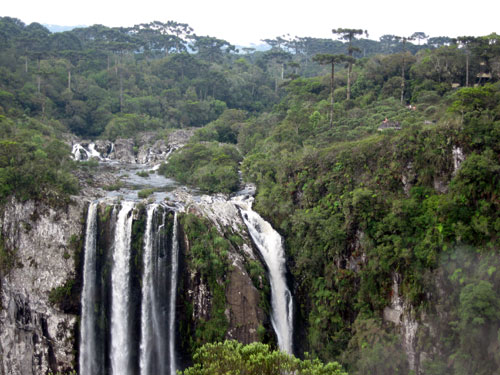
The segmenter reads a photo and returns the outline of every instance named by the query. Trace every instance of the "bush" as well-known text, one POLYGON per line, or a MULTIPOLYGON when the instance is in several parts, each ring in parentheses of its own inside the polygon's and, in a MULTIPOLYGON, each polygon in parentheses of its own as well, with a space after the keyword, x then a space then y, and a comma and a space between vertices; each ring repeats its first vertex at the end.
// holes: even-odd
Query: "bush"
POLYGON ((197 350, 194 356, 194 365, 181 373, 184 375, 203 375, 226 374, 267 375, 273 375, 285 373, 289 374, 326 375, 347 375, 338 363, 334 362, 324 364, 317 360, 306 359, 302 360, 296 358, 283 352, 271 349, 269 345, 258 343, 253 343, 248 345, 244 345, 235 341, 224 341, 226 342, 213 343, 207 344, 197 350))
POLYGON ((237 190, 239 186, 238 164, 242 158, 238 151, 234 146, 226 145, 219 145, 215 143, 206 143, 204 144, 191 144, 179 150, 170 157, 168 164, 163 164, 160 168, 159 173, 177 179, 179 182, 189 184, 211 193, 216 192, 229 193, 237 190))

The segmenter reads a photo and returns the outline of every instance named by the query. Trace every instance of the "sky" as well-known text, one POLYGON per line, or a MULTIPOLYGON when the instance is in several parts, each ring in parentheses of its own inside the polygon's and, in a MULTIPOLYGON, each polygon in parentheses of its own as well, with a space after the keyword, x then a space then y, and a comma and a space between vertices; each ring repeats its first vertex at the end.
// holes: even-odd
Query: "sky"
POLYGON ((469 2, 466 7, 459 0, 423 0, 408 2, 400 0, 346 0, 342 1, 326 0, 171 0, 66 0, 5 0, 0 9, 0 15, 18 18, 28 24, 32 22, 65 26, 102 24, 108 26, 130 26, 157 20, 163 22, 170 20, 189 24, 198 35, 208 35, 223 39, 237 45, 261 44, 260 40, 285 35, 305 37, 332 38, 331 28, 352 28, 368 30, 369 38, 377 40, 381 35, 390 34, 408 36, 417 31, 433 36, 487 35, 493 32, 500 33, 500 0, 485 0, 477 3, 469 2))

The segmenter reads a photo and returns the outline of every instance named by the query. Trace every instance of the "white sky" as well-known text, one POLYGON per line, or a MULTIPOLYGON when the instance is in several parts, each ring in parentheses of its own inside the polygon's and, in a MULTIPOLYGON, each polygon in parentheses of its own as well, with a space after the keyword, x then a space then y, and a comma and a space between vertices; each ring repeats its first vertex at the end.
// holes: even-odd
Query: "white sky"
POLYGON ((409 35, 417 31, 422 31, 431 36, 487 35, 493 32, 500 33, 500 0, 490 0, 466 3, 459 0, 426 0, 414 1, 394 0, 301 0, 148 0, 81 0, 77 2, 72 0, 5 0, 0 8, 0 15, 18 18, 28 24, 32 22, 61 25, 82 25, 103 24, 107 26, 126 26, 158 20, 164 22, 171 20, 189 24, 198 35, 209 35, 224 39, 234 44, 259 44, 261 39, 270 38, 289 33, 290 35, 332 38, 331 29, 340 27, 368 29, 371 39, 377 40, 382 34, 409 35))

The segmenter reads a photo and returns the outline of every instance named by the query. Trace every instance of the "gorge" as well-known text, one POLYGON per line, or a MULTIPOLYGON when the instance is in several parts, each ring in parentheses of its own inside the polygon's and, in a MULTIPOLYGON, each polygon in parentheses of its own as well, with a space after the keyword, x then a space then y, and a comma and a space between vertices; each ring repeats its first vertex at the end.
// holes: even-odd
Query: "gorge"
POLYGON ((224 40, 195 34, 187 24, 154 22, 127 27, 90 26, 59 33, 9 17, 0 17, 0 375, 157 374, 211 375, 220 372, 260 374, 359 375, 373 374, 418 375, 492 375, 500 370, 500 139, 500 36, 494 33, 479 37, 428 37, 418 31, 418 44, 403 36, 385 35, 375 42, 363 30, 335 28, 331 39, 284 35, 264 40, 269 50, 239 49, 224 40))
MULTIPOLYGON (((204 196, 181 187, 169 192, 157 192, 148 200, 138 199, 136 191, 124 186, 119 194, 111 192, 96 200, 86 200, 73 215, 75 221, 85 218, 77 233, 81 238, 77 255, 81 260, 81 265, 69 271, 77 281, 81 277, 81 316, 79 324, 73 323, 73 340, 60 343, 69 354, 78 343, 78 358, 68 356, 66 361, 62 360, 59 352, 55 351, 57 362, 51 363, 47 354, 40 356, 40 361, 28 372, 39 373, 44 368, 54 371, 63 371, 77 363, 79 374, 174 374, 189 362, 190 348, 185 337, 180 337, 180 329, 185 329, 184 334, 195 335, 195 326, 186 327, 190 322, 195 325, 198 319, 210 320, 212 314, 211 287, 188 261, 191 244, 178 215, 196 214, 212 223, 222 237, 235 236, 241 239, 231 244, 225 256, 232 269, 224 282, 228 289, 237 288, 224 298, 223 319, 227 321, 227 338, 235 338, 243 342, 250 342, 263 335, 262 328, 268 325, 270 341, 276 340, 282 350, 292 353, 293 343, 293 299, 287 286, 285 258, 281 237, 251 209, 251 187, 246 188, 232 198, 220 196, 204 196), (248 272, 249 262, 259 263, 260 273, 253 281, 248 272), (267 318, 262 307, 267 304, 262 298, 271 298, 267 318), (192 305, 191 317, 185 318, 185 304, 192 305)), ((4 368, 7 373, 25 373, 28 364, 4 351, 4 368)), ((18 307, 13 312, 13 322, 18 322, 20 311, 18 307)), ((147 186, 149 177, 144 177, 140 187, 147 186)), ((87 150, 84 146, 77 145, 73 150, 87 150)), ((119 169, 138 167, 119 164, 119 169)), ((149 163, 141 167, 144 171, 152 168, 149 163)), ((4 293, 9 291, 8 281, 3 289, 4 293)), ((107 169, 105 158, 99 156, 107 169)), ((52 351, 51 344, 43 350, 52 351)), ((33 232, 30 239, 38 240, 33 232)), ((136 175, 132 181, 142 180, 136 175)), ((55 239, 46 238, 48 244, 55 239)), ((50 223, 57 228, 59 223, 50 223)))

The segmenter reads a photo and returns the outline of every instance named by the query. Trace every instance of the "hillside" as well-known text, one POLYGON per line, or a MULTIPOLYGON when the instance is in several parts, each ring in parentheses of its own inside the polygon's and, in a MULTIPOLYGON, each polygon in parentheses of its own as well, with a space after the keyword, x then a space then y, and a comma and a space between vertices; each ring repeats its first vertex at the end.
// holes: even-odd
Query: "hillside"
MULTIPOLYGON (((164 163, 141 174, 173 179, 186 187, 182 194, 211 194, 209 202, 193 199, 179 215, 182 266, 186 272, 180 279, 178 313, 185 315, 178 329, 184 339, 179 350, 184 365, 192 364, 192 354, 204 344, 234 337, 247 343, 258 339, 276 348, 279 343, 269 318, 271 294, 264 274, 270 271, 256 251, 257 245, 243 229, 246 211, 229 197, 242 189, 242 181, 256 185, 254 209, 283 236, 288 285, 294 301, 293 352, 299 357, 339 362, 349 374, 496 374, 500 368, 500 39, 496 33, 481 37, 430 38, 423 44, 389 34, 375 42, 356 32, 350 39, 340 31, 330 40, 305 37, 266 39, 269 51, 238 50, 225 40, 197 35, 187 24, 154 22, 129 28, 109 28, 97 25, 54 34, 38 23, 28 25, 5 16, 0 21, 0 198, 2 217, 0 235, 0 275, 3 280, 23 272, 15 259, 16 250, 6 236, 13 231, 8 214, 27 204, 67 213, 75 197, 88 203, 113 190, 122 195, 118 202, 101 204, 97 219, 103 253, 111 252, 109 210, 116 218, 129 176, 99 167, 97 161, 72 161, 71 145, 96 143, 104 159, 152 165, 152 160, 164 163), (237 283, 245 283, 244 293, 260 304, 252 307, 251 334, 243 334, 241 312, 228 318, 224 311, 234 311, 237 283), (226 223, 225 211, 215 211, 220 198, 224 210, 239 209, 226 223), (198 310, 200 300, 213 310, 198 310), (238 260, 236 270, 230 267, 232 257, 238 260), (173 134, 182 134, 182 141, 175 143, 173 134), (245 245, 256 252, 248 256, 245 245)), ((144 201, 136 206, 131 246, 141 247, 144 237, 149 195, 170 190, 147 186, 138 195, 144 201)), ((82 276, 81 259, 64 271, 77 281, 69 295, 73 310, 63 312, 79 316, 82 276)), ((177 220, 176 202, 164 200, 169 234, 162 233, 170 242, 177 220)), ((80 258, 85 230, 64 215, 62 221, 72 221, 72 235, 80 237, 80 258)), ((21 219, 41 233, 34 215, 21 219)), ((135 278, 142 274, 144 265, 134 264, 135 278)), ((79 215, 85 216, 83 205, 79 204, 79 215)))

